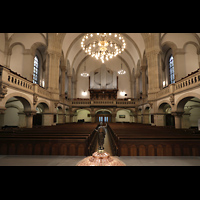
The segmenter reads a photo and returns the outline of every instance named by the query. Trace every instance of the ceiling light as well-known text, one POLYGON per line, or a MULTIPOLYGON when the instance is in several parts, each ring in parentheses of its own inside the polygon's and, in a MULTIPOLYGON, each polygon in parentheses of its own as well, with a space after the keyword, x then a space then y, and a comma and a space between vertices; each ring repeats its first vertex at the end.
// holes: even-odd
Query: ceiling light
POLYGON ((112 58, 117 56, 118 54, 123 52, 126 47, 126 43, 122 35, 118 33, 88 33, 82 38, 81 45, 82 48, 85 52, 98 60, 101 60, 103 64, 106 60, 112 59, 112 58))

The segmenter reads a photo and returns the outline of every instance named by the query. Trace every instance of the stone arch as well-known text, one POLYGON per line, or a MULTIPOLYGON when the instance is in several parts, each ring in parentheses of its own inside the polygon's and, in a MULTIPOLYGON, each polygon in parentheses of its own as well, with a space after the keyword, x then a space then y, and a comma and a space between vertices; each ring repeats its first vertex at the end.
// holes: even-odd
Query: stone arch
POLYGON ((15 93, 12 93, 8 95, 6 95, 6 97, 2 100, 2 104, 5 105, 8 100, 12 97, 14 97, 20 100, 22 103, 24 107, 24 111, 31 111, 35 110, 33 108, 33 104, 31 100, 30 100, 28 96, 23 93, 17 92, 13 92, 15 93))
POLYGON ((164 109, 168 108, 166 107, 171 107, 172 108, 170 101, 166 100, 164 100, 159 103, 157 109, 158 107, 158 113, 163 113, 164 111, 164 109))
POLYGON ((3 99, 2 104, 5 105, 5 111, 1 124, 1 126, 7 125, 12 126, 24 127, 31 128, 33 124, 32 125, 33 114, 37 113, 35 112, 37 111, 33 110, 32 104, 30 100, 25 94, 16 92, 8 95, 3 99), (13 105, 12 107, 6 106, 7 103, 13 105))
POLYGON ((77 109, 76 108, 75 113, 77 113, 77 120, 76 118, 77 122, 91 122, 92 118, 91 120, 91 109, 89 108, 79 108, 81 109, 77 109))
POLYGON ((37 102, 36 107, 40 104, 43 106, 44 110, 44 112, 49 112, 50 108, 50 106, 48 102, 44 100, 41 100, 37 102))
POLYGON ((116 122, 132 122, 132 118, 131 117, 133 113, 132 114, 132 110, 125 108, 120 108, 116 109, 116 122))
POLYGON ((198 125, 198 121, 200 118, 200 100, 199 95, 190 93, 191 94, 187 94, 183 95, 178 99, 177 104, 176 110, 180 117, 179 117, 181 121, 180 124, 180 128, 196 128, 197 130, 198 125))
POLYGON ((184 106, 186 102, 192 98, 196 98, 200 99, 200 94, 195 93, 191 92, 187 93, 186 93, 182 95, 176 100, 176 104, 174 105, 176 105, 175 110, 181 112, 185 111, 184 110, 184 106))
POLYGON ((157 123, 158 126, 173 126, 173 127, 175 126, 175 122, 174 115, 172 115, 172 107, 170 103, 171 102, 166 101, 162 101, 159 105, 158 108, 157 123))

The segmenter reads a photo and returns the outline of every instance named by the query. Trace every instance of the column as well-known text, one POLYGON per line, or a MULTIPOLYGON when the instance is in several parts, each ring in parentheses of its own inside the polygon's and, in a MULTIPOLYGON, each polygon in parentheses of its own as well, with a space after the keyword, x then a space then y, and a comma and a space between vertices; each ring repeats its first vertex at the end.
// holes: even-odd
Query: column
POLYGON ((175 116, 175 128, 178 129, 182 128, 181 122, 182 118, 182 116, 184 112, 172 112, 171 114, 175 116))
POLYGON ((193 109, 190 107, 186 109, 184 109, 184 115, 183 113, 181 121, 182 127, 184 129, 189 129, 190 127, 190 117, 191 113, 189 112, 193 109))
POLYGON ((165 114, 163 113, 155 113, 154 116, 154 124, 157 126, 165 126, 165 114))
POLYGON ((135 76, 136 80, 136 99, 139 99, 140 97, 140 86, 139 82, 140 74, 138 71, 138 74, 137 72, 135 76))
POLYGON ((19 123, 18 126, 21 127, 26 127, 26 116, 24 112, 23 111, 19 111, 21 112, 18 112, 19 119, 19 123))
POLYGON ((5 110, 7 109, 0 109, 0 128, 4 126, 4 118, 5 110))
POLYGON ((65 98, 65 80, 66 66, 61 66, 61 87, 60 96, 63 98, 65 98))
POLYGON ((141 66, 142 74, 142 91, 143 89, 142 94, 142 98, 146 98, 147 94, 146 89, 146 72, 147 66, 143 65, 145 66, 141 66))
POLYGON ((95 112, 93 107, 90 113, 91 113, 91 122, 94 123, 95 121, 95 112))
POLYGON ((59 100, 59 67, 61 54, 55 51, 51 51, 49 50, 47 51, 48 55, 48 62, 49 66, 48 73, 48 91, 52 93, 52 99, 57 100, 59 100))
POLYGON ((68 99, 72 98, 71 93, 71 89, 72 85, 71 87, 72 83, 72 75, 68 75, 67 78, 68 76, 68 99))
POLYGON ((36 113, 36 111, 24 111, 24 112, 26 116, 26 128, 32 128, 33 126, 33 115, 37 114, 36 113))
POLYGON ((42 113, 42 126, 49 126, 53 125, 54 121, 53 123, 54 117, 54 113, 42 113))
POLYGON ((160 70, 159 61, 159 56, 160 50, 158 49, 153 49, 155 50, 148 51, 146 54, 147 59, 148 63, 148 99, 150 100, 154 100, 154 93, 160 91, 160 80, 159 74, 160 70))
POLYGON ((73 86, 73 89, 72 98, 76 98, 76 92, 77 84, 77 80, 73 80, 72 82, 73 86))

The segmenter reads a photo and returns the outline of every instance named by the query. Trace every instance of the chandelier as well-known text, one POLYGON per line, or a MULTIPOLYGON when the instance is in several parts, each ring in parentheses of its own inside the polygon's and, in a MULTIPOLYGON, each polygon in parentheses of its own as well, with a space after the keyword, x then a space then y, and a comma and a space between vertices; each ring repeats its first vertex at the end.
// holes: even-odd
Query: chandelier
POLYGON ((122 75, 126 74, 126 71, 122 69, 122 62, 121 64, 121 70, 118 71, 119 76, 120 75, 122 75))
POLYGON ((84 70, 81 74, 81 76, 86 78, 87 77, 89 76, 89 72, 88 74, 86 70, 86 64, 84 67, 84 70))
POLYGON ((89 55, 96 58, 98 61, 99 59, 104 63, 106 59, 107 61, 110 59, 111 59, 119 54, 123 52, 126 47, 126 44, 124 38, 118 33, 88 33, 82 38, 81 45, 82 49, 89 55))

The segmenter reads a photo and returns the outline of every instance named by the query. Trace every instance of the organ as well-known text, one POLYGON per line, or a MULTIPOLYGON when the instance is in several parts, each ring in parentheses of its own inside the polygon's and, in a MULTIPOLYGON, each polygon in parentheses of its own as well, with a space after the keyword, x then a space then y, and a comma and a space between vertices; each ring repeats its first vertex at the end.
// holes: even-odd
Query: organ
POLYGON ((105 64, 102 64, 101 67, 96 70, 91 72, 90 74, 89 81, 89 85, 90 99, 93 100, 103 99, 108 100, 112 100, 117 99, 118 85, 118 79, 117 72, 112 70, 108 68, 107 69, 105 64))

